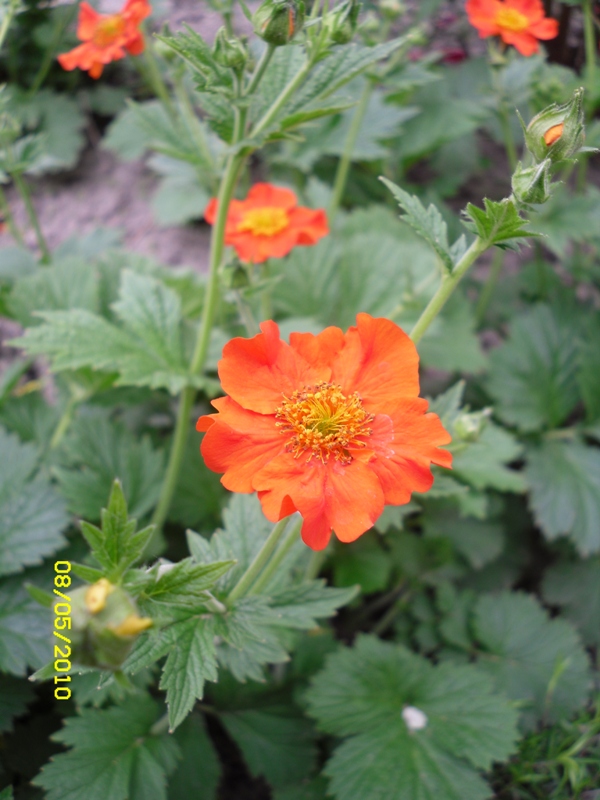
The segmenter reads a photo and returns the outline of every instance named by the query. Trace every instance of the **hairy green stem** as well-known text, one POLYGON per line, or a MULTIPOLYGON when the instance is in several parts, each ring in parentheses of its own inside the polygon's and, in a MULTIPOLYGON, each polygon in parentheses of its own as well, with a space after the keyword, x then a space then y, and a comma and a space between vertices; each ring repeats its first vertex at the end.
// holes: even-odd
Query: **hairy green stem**
POLYGON ((25 247, 25 243, 20 230, 15 222, 7 199, 3 189, 0 185, 0 211, 7 225, 12 236, 21 247, 25 247))
POLYGON ((414 343, 418 343, 427 329, 437 316, 451 295, 461 279, 475 261, 488 247, 488 243, 477 237, 456 265, 451 273, 445 272, 437 290, 412 330, 410 336, 414 343))
POLYGON ((276 524, 254 559, 242 576, 227 598, 228 604, 232 604, 247 594, 262 572, 275 549, 289 521, 289 516, 276 523, 276 524))
POLYGON ((268 65, 276 49, 275 45, 268 43, 256 65, 255 69, 245 90, 244 94, 249 95, 253 94, 261 80, 268 65))
POLYGON ((16 12, 18 6, 18 2, 11 2, 8 9, 6 11, 0 27, 0 51, 1 49, 5 38, 16 12))
POLYGON ((48 264, 51 260, 51 255, 40 227, 38 218, 33 205, 28 187, 21 174, 15 172, 12 176, 16 187, 23 200, 27 213, 35 233, 36 237, 42 256, 42 263, 48 264))
POLYGON ((78 4, 74 3, 66 14, 62 22, 60 20, 55 24, 51 41, 46 49, 38 70, 32 83, 27 96, 31 98, 36 94, 42 85, 51 67, 57 49, 64 33, 75 17, 79 8, 78 4))
POLYGON ((329 222, 331 223, 337 214, 344 192, 355 146, 368 106, 373 87, 372 81, 367 80, 364 86, 358 103, 355 109, 353 117, 344 145, 344 149, 337 168, 332 195, 328 211, 329 222))
MULTIPOLYGON (((219 281, 218 270, 224 250, 224 234, 228 208, 243 159, 239 154, 230 158, 227 164, 218 196, 218 211, 212 233, 208 283, 206 288, 202 318, 198 331, 193 355, 190 364, 190 374, 195 377, 201 373, 206 359, 211 331, 218 303, 218 295, 219 281)), ((152 522, 160 529, 165 522, 177 483, 184 453, 190 415, 196 391, 194 387, 188 386, 183 391, 180 397, 175 429, 166 473, 159 500, 153 515, 152 522)))
POLYGON ((144 61, 147 69, 146 74, 153 90, 158 99, 162 102, 166 112, 169 117, 174 119, 176 116, 176 112, 158 64, 154 48, 154 43, 142 27, 146 44, 144 51, 144 61))
POLYGON ((313 58, 308 58, 304 65, 294 77, 281 92, 270 108, 266 112, 253 129, 251 134, 254 138, 264 131, 274 120, 279 112, 307 78, 313 66, 313 58))
POLYGON ((301 518, 296 524, 291 527, 277 550, 248 593, 249 594, 260 594, 266 587, 279 568, 292 547, 298 540, 300 530, 302 523, 301 518))
POLYGON ((585 46, 586 72, 586 83, 589 88, 587 95, 592 99, 596 78, 596 45, 594 29, 593 7, 592 0, 584 0, 583 5, 584 38, 585 46))
POLYGON ((504 262, 504 251, 498 248, 494 254, 488 277, 480 293, 475 311, 475 317, 477 326, 481 325, 490 302, 498 282, 504 262))

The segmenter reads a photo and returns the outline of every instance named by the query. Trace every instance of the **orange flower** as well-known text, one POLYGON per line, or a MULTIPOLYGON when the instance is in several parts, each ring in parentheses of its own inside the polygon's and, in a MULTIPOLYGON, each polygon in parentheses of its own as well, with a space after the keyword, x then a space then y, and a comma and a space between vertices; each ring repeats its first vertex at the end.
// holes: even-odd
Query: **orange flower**
POLYGON ((542 0, 467 0, 466 9, 471 24, 478 29, 481 38, 497 35, 506 43, 514 46, 523 56, 531 56, 539 50, 539 40, 550 40, 557 36, 559 27, 556 19, 546 18, 542 0))
MULTIPOLYGON (((298 206, 296 196, 291 190, 274 186, 268 183, 256 183, 250 190, 245 201, 232 200, 228 210, 225 233, 225 244, 234 247, 241 261, 253 263, 261 263, 272 257, 279 258, 285 256, 297 245, 314 245, 320 239, 329 233, 326 215, 324 209, 314 210, 298 206)), ((218 203, 216 199, 212 199, 206 208, 205 219, 212 225, 216 219, 218 203)))
POLYGON ((99 14, 86 2, 81 3, 79 11, 77 37, 84 43, 70 51, 58 56, 58 60, 63 69, 70 71, 77 67, 88 72, 91 77, 97 79, 102 73, 104 65, 125 57, 126 51, 132 55, 137 55, 143 52, 145 45, 143 35, 139 28, 141 21, 150 15, 152 10, 147 0, 127 0, 121 11, 111 15, 99 14))
POLYGON ((431 463, 451 467, 452 454, 437 447, 452 441, 437 415, 427 412, 427 401, 419 397, 418 356, 412 340, 393 322, 361 313, 345 335, 338 327, 329 327, 319 334, 292 333, 289 345, 280 339, 278 326, 272 320, 261 323, 262 333, 250 339, 235 338, 225 346, 218 373, 227 396, 211 401, 218 413, 199 418, 196 428, 207 432, 201 447, 208 468, 223 473, 221 481, 228 490, 244 493, 257 492, 265 514, 273 523, 298 510, 303 518, 302 539, 315 551, 326 547, 333 529, 340 541, 351 542, 373 526, 386 504, 407 504, 413 491, 426 492, 432 485, 431 463))

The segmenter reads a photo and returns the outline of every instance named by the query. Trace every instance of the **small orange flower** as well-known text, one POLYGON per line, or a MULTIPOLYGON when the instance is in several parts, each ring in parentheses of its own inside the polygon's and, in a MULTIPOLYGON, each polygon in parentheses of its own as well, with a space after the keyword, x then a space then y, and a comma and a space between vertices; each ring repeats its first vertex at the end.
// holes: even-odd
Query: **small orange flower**
POLYGON ((432 485, 431 463, 451 467, 452 455, 438 446, 452 441, 437 415, 427 412, 427 401, 419 397, 418 354, 412 340, 393 322, 361 313, 345 335, 338 327, 329 327, 319 334, 292 333, 289 345, 281 340, 278 326, 272 320, 261 323, 262 333, 250 339, 235 338, 225 346, 218 373, 227 396, 211 401, 218 413, 199 418, 196 428, 207 433, 200 447, 208 468, 223 473, 221 481, 228 490, 244 493, 257 492, 265 514, 273 523, 298 510, 303 517, 302 538, 315 551, 326 547, 333 529, 340 541, 351 542, 373 526, 386 504, 401 505, 408 502, 412 492, 426 492, 432 485))
POLYGON ((86 2, 80 3, 77 36, 83 43, 69 52, 59 55, 58 60, 63 69, 68 71, 78 68, 87 71, 92 78, 99 79, 105 64, 124 58, 127 52, 134 56, 142 53, 145 45, 143 35, 139 28, 140 22, 151 14, 152 10, 147 0, 127 0, 121 11, 111 15, 99 14, 86 2))
POLYGON ((557 37, 559 26, 557 20, 545 17, 545 10, 541 0, 467 0, 466 9, 471 24, 478 29, 481 38, 499 35, 504 43, 512 45, 524 56, 531 56, 539 50, 539 40, 549 40, 557 37))
MULTIPOLYGON (((228 210, 225 233, 225 244, 234 247, 241 261, 253 263, 261 263, 272 257, 280 258, 286 255, 297 245, 314 245, 320 239, 329 233, 325 211, 321 209, 315 210, 298 206, 296 195, 291 190, 274 186, 268 183, 256 183, 250 190, 245 201, 232 200, 228 210)), ((214 224, 217 214, 218 201, 213 198, 209 203, 205 212, 205 218, 210 224, 214 224)))

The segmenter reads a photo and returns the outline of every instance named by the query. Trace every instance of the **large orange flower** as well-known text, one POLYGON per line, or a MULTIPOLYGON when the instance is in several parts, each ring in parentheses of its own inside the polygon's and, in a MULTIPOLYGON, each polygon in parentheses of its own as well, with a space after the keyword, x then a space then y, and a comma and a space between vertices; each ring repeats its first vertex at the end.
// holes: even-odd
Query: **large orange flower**
POLYGON ((77 35, 83 44, 66 53, 59 55, 58 60, 62 68, 69 71, 78 68, 87 71, 92 78, 99 79, 105 64, 124 58, 127 52, 134 56, 143 52, 145 45, 143 35, 139 28, 141 21, 150 15, 152 10, 147 0, 127 0, 121 11, 111 15, 99 14, 86 1, 80 4, 77 35))
POLYGON ((400 505, 408 502, 413 491, 426 492, 432 485, 431 463, 451 467, 452 454, 438 447, 452 440, 437 415, 427 412, 427 401, 419 397, 418 356, 413 342, 394 322, 362 313, 345 335, 338 327, 328 327, 320 335, 292 333, 289 345, 280 339, 278 326, 272 320, 261 323, 262 333, 250 339, 235 338, 225 346, 218 371, 226 396, 212 401, 218 413, 199 418, 196 429, 207 432, 200 449, 210 470, 224 473, 220 482, 231 491, 246 493, 257 491, 265 514, 273 523, 298 510, 303 517, 302 538, 308 546, 318 551, 327 545, 333 528, 339 540, 350 543, 375 524, 385 504, 400 505))
MULTIPOLYGON (((279 258, 285 256, 297 245, 314 245, 320 239, 329 233, 325 211, 321 209, 315 210, 298 206, 296 195, 289 189, 279 188, 267 183, 258 183, 253 185, 244 201, 232 200, 228 210, 225 233, 225 244, 234 247, 241 261, 253 263, 261 263, 272 257, 279 258)), ((206 208, 205 219, 212 225, 216 219, 218 203, 216 199, 212 199, 206 208)))
POLYGON ((467 0, 466 9, 471 24, 478 29, 481 38, 499 35, 505 44, 513 45, 523 56, 531 56, 539 50, 539 40, 550 40, 557 36, 559 28, 557 20, 545 17, 545 10, 541 0, 467 0))

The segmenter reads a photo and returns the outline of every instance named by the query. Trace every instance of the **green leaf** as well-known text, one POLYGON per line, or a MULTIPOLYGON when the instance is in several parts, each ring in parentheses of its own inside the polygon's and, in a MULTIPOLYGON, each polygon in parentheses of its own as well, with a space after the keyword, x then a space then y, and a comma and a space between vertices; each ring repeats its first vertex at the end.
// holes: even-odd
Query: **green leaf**
POLYGON ((13 790, 11 786, 9 786, 4 789, 0 791, 0 800, 13 800, 13 790))
POLYGON ((566 563, 559 563, 551 567, 545 575, 542 588, 544 600, 551 605, 560 607, 563 615, 577 627, 586 645, 597 646, 600 642, 600 558, 593 558, 585 561, 566 563))
POLYGON ((85 367, 114 370, 121 373, 116 385, 148 386, 152 388, 166 388, 173 394, 178 394, 186 385, 199 385, 200 381, 190 376, 183 347, 181 324, 181 304, 177 295, 157 280, 149 276, 141 276, 130 270, 124 270, 119 298, 112 306, 122 325, 118 326, 97 315, 78 309, 42 313, 45 324, 27 330, 24 336, 13 342, 33 355, 44 355, 51 358, 53 370, 60 371, 85 367))
POLYGON ((423 524, 426 536, 435 537, 446 537, 451 540, 455 548, 468 562, 475 569, 479 569, 499 556, 503 549, 505 542, 502 525, 498 523, 468 518, 461 518, 455 509, 449 502, 438 504, 428 503, 423 519, 423 524))
POLYGON ((470 223, 466 226, 477 234, 489 247, 495 244, 501 247, 513 249, 524 239, 538 235, 528 229, 529 222, 521 217, 513 200, 506 198, 498 203, 485 198, 484 201, 485 211, 469 203, 466 208, 466 216, 470 223))
POLYGON ((171 732, 180 725, 191 710, 196 700, 203 697, 205 681, 217 681, 216 647, 214 641, 214 627, 209 620, 197 616, 177 625, 177 636, 171 635, 172 644, 161 676, 160 689, 167 691, 167 702, 169 709, 169 724, 171 732))
POLYGON ((22 585, 22 576, 0 580, 0 670, 16 675, 25 675, 28 666, 37 669, 50 660, 51 654, 50 644, 52 625, 50 612, 32 599, 22 585))
POLYGON ((214 91, 219 87, 230 88, 233 82, 231 71, 221 66, 214 58, 210 47, 199 34, 186 25, 187 32, 179 32, 174 36, 158 36, 156 37, 186 61, 199 76, 202 85, 207 85, 214 91))
POLYGON ((201 435, 195 431, 190 431, 187 438, 183 462, 169 515, 169 520, 175 521, 187 527, 199 528, 212 531, 220 521, 221 509, 224 504, 225 491, 217 475, 208 468, 200 454, 200 447, 201 435))
POLYGON ((491 681, 475 667, 444 664, 437 666, 399 646, 361 634, 352 649, 342 648, 327 658, 325 668, 315 677, 307 694, 309 709, 323 731, 341 737, 351 737, 336 749, 324 771, 331 779, 331 789, 337 800, 373 800, 384 797, 388 800, 404 800, 408 797, 426 800, 485 800, 491 791, 473 768, 488 768, 494 760, 504 760, 513 749, 516 735, 516 713, 501 696, 493 694, 491 681))
POLYGON ((182 758, 168 784, 168 800, 215 800, 221 773, 221 767, 217 753, 206 731, 202 717, 192 714, 175 732, 174 737, 181 751, 182 758))
POLYGON ((266 589, 269 596, 271 608, 275 615, 274 620, 272 624, 281 626, 307 630, 317 627, 319 619, 328 618, 336 614, 337 609, 350 602, 359 593, 359 587, 355 586, 336 589, 327 586, 325 580, 305 581, 294 586, 279 589, 275 591, 266 589))
POLYGON ((144 600, 150 600, 156 603, 192 609, 205 605, 208 598, 206 592, 213 587, 220 577, 227 573, 235 562, 231 560, 224 560, 207 564, 196 564, 191 557, 173 564, 155 566, 150 573, 149 582, 144 586, 143 593, 144 600))
POLYGON ((537 523, 549 541, 561 536, 569 536, 580 554, 584 556, 600 551, 600 530, 598 523, 600 516, 600 450, 575 441, 571 442, 548 440, 537 447, 530 448, 525 475, 531 490, 529 502, 537 523))
POLYGON ((107 572, 107 577, 114 581, 119 579, 131 565, 139 558, 153 533, 154 527, 150 526, 140 531, 136 531, 136 520, 128 518, 127 505, 120 482, 114 479, 107 507, 101 510, 101 529, 86 522, 81 523, 82 534, 90 546, 94 558, 107 572))
POLYGON ((383 177, 379 178, 393 194, 403 212, 401 219, 407 224, 432 247, 448 271, 452 271, 454 264, 450 252, 448 237, 447 226, 438 209, 431 203, 426 210, 417 197, 408 193, 392 182, 383 177))
POLYGON ((36 272, 38 265, 34 257, 29 250, 26 250, 16 246, 0 247, 0 282, 5 282, 10 283, 24 278, 36 272))
POLYGON ((94 312, 98 310, 99 300, 98 275, 86 260, 71 257, 54 264, 52 270, 39 270, 32 275, 24 277, 17 281, 8 301, 9 312, 25 327, 39 324, 39 319, 35 316, 37 312, 46 311, 67 310, 73 308, 79 308, 94 312))
POLYGON ((496 411, 503 420, 527 432, 556 427, 566 419, 580 399, 577 383, 577 339, 578 331, 576 325, 559 315, 555 309, 543 304, 538 304, 513 320, 509 339, 500 347, 493 350, 490 356, 490 375, 488 387, 497 404, 496 411))
POLYGON ((157 502, 162 483, 164 467, 164 452, 155 450, 147 437, 135 436, 121 423, 111 421, 107 413, 97 410, 79 416, 71 426, 62 444, 60 454, 60 465, 54 468, 63 494, 66 498, 73 513, 88 520, 97 521, 100 517, 100 511, 110 491, 115 477, 120 480, 131 516, 141 517, 148 513, 157 502))
POLYGON ((457 449, 453 457, 453 473, 477 489, 491 488, 501 491, 522 492, 527 488, 522 474, 504 465, 515 461, 522 454, 523 448, 516 438, 501 427, 488 420, 477 440, 465 443, 464 449, 457 449))
POLYGON ((558 186, 548 201, 540 208, 538 213, 532 217, 532 229, 539 235, 544 235, 544 242, 560 259, 564 258, 567 254, 570 243, 598 242, 600 236, 597 226, 588 224, 590 219, 595 219, 600 212, 600 191, 592 185, 588 185, 583 193, 572 194, 566 186, 558 186))
POLYGON ((425 333, 419 345, 419 355, 424 366, 447 371, 457 371, 467 373, 477 373, 486 367, 487 361, 476 332, 476 326, 472 306, 462 294, 456 292, 425 333))
MULTIPOLYGON (((152 199, 152 206, 155 218, 161 226, 182 225, 193 220, 201 219, 210 198, 210 195, 206 187, 199 183, 197 170, 191 165, 178 162, 176 174, 166 174, 152 199)), ((152 164, 156 169, 156 160, 152 164)))
POLYGON ((67 752, 56 755, 33 782, 46 790, 48 800, 167 800, 166 777, 175 769, 180 753, 175 740, 166 734, 152 735, 152 728, 159 714, 159 706, 147 696, 133 696, 124 701, 122 705, 103 710, 84 709, 78 717, 67 718, 64 729, 53 735, 54 740, 73 748, 67 752))
POLYGON ((588 660, 575 631, 569 623, 558 619, 551 620, 533 596, 520 592, 502 592, 497 594, 480 596, 475 606, 473 628, 476 639, 480 646, 478 665, 494 678, 499 689, 506 692, 512 699, 520 701, 525 728, 531 728, 541 719, 552 722, 568 717, 586 701, 590 681, 588 660))
POLYGON ((379 540, 371 533, 367 533, 354 542, 339 547, 333 560, 333 571, 335 585, 345 587, 360 585, 362 592, 366 594, 384 590, 388 585, 393 567, 389 554, 380 544, 379 540))
POLYGON ((5 433, 0 427, 0 452, 2 456, 0 463, 0 576, 21 571, 24 566, 41 564, 43 558, 61 548, 65 543, 62 533, 69 523, 64 504, 45 476, 36 473, 38 454, 37 448, 30 444, 22 444, 16 436, 5 433))
POLYGON ((12 721, 14 717, 18 717, 25 713, 28 704, 32 701, 34 696, 31 685, 28 681, 10 676, 0 674, 0 733, 12 730, 12 721))
POLYGON ((600 338, 600 318, 596 315, 588 320, 588 325, 584 335, 584 339, 579 348, 579 362, 578 381, 588 421, 593 422, 600 419, 600 359, 597 344, 600 338))
POLYGON ((297 786, 289 786, 282 789, 275 789, 272 796, 274 800, 326 800, 327 794, 327 780, 323 777, 319 777, 314 780, 302 783, 297 786))
POLYGON ((279 788, 288 785, 297 785, 313 771, 317 755, 312 724, 288 707, 273 707, 267 710, 244 710, 220 714, 220 719, 229 733, 240 748, 253 776, 264 776, 274 788, 279 788))

